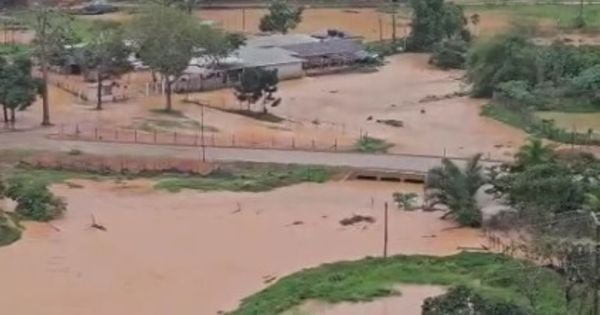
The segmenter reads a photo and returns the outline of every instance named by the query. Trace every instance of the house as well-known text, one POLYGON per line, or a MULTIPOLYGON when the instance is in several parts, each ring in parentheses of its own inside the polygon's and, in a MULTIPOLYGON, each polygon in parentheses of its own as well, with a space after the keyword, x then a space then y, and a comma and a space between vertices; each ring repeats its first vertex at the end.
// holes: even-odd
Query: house
POLYGON ((251 68, 261 68, 267 70, 276 70, 280 80, 292 79, 301 77, 305 74, 302 66, 303 60, 293 56, 289 51, 276 47, 263 47, 243 46, 237 50, 231 55, 220 61, 219 65, 215 65, 205 57, 199 58, 195 58, 190 62, 190 66, 184 71, 184 75, 179 78, 173 85, 173 91, 180 93, 185 92, 211 90, 220 88, 233 86, 239 83, 240 76, 244 69, 251 68))

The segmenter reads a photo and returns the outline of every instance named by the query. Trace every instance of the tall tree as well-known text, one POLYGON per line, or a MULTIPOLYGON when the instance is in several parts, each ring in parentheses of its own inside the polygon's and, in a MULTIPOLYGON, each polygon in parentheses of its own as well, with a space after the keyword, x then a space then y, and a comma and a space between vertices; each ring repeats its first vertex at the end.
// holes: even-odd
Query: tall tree
POLYGON ((23 110, 33 103, 38 93, 38 86, 39 82, 32 75, 32 65, 30 59, 26 56, 19 56, 10 62, 4 61, 0 62, 2 66, 0 69, 0 101, 4 107, 10 110, 10 122, 14 127, 15 121, 15 111, 19 110, 23 110))
POLYGON ((262 99, 262 109, 264 113, 267 113, 267 105, 271 102, 271 106, 277 106, 281 101, 281 99, 275 99, 273 95, 277 90, 278 79, 277 70, 266 70, 259 68, 248 68, 250 69, 245 69, 241 76, 239 85, 235 87, 234 92, 240 103, 246 102, 249 110, 251 105, 262 99))
POLYGON ((200 54, 198 48, 202 46, 200 42, 202 29, 195 19, 189 15, 170 7, 159 7, 153 6, 134 20, 131 25, 131 36, 142 62, 151 69, 161 74, 165 84, 166 106, 165 111, 172 111, 172 85, 183 73, 192 58, 200 54))
POLYGON ((128 60, 129 50, 123 39, 122 32, 117 29, 96 29, 92 39, 84 49, 82 56, 82 64, 84 64, 87 71, 91 70, 95 72, 97 82, 96 105, 97 110, 102 110, 102 87, 105 78, 109 76, 117 76, 129 70, 131 66, 128 60))
POLYGON ((470 41, 470 34, 466 29, 467 20, 464 15, 462 7, 440 0, 409 0, 413 13, 411 25, 411 32, 408 39, 408 48, 417 51, 430 51, 436 43, 438 43, 445 39, 458 37, 466 41, 470 41))
POLYGON ((210 59, 213 65, 219 65, 223 59, 229 56, 234 51, 244 44, 247 38, 243 34, 237 33, 228 33, 224 30, 207 26, 201 26, 199 34, 199 42, 202 46, 202 54, 210 59))
POLYGON ((272 0, 269 5, 269 13, 261 18, 259 26, 260 31, 265 32, 277 32, 285 34, 290 30, 294 30, 302 20, 303 7, 293 7, 285 0, 272 0))
POLYGON ((48 69, 53 57, 62 55, 67 44, 71 44, 73 40, 72 32, 71 32, 69 20, 66 16, 53 8, 41 5, 35 7, 32 11, 29 21, 35 33, 35 37, 33 41, 33 51, 39 65, 42 75, 43 88, 41 88, 43 104, 43 112, 42 125, 47 126, 51 125, 48 93, 48 69))

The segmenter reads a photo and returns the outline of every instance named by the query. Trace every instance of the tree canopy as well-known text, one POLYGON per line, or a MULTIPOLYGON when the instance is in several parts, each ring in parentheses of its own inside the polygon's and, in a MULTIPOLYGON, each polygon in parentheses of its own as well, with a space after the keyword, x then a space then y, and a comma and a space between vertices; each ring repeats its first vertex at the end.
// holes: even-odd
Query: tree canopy
POLYGON ((260 68, 249 68, 244 70, 241 76, 239 85, 235 87, 235 95, 240 102, 246 102, 248 106, 248 110, 250 110, 250 106, 262 99, 263 101, 263 112, 267 113, 267 104, 269 101, 273 101, 273 105, 280 102, 280 100, 274 100, 272 94, 277 91, 278 77, 276 69, 272 70, 267 70, 260 68))
POLYGON ((40 82, 32 76, 32 64, 28 56, 22 55, 10 60, 0 57, 0 103, 4 108, 4 116, 5 122, 10 121, 14 126, 15 120, 15 111, 23 110, 30 106, 34 102, 39 91, 40 82), (7 110, 10 110, 10 120, 7 116, 7 110))
POLYGON ((411 0, 410 3, 412 10, 411 32, 408 38, 407 49, 415 51, 431 51, 435 44, 439 43, 446 39, 459 38, 465 41, 470 41, 470 34, 466 28, 467 20, 464 14, 462 7, 440 0, 411 0))
POLYGON ((201 38, 201 28, 198 22, 191 16, 171 7, 160 7, 154 6, 148 9, 131 22, 130 36, 143 63, 153 70, 161 74, 165 83, 166 91, 166 111, 172 110, 171 91, 171 84, 179 78, 188 66, 191 59, 200 54, 198 48, 202 46, 200 42, 201 38))
POLYGON ((285 34, 290 30, 294 30, 302 20, 303 7, 293 7, 285 0, 272 0, 269 5, 269 13, 261 18, 259 26, 260 31, 265 32, 277 32, 285 34))
POLYGON ((110 76, 117 76, 131 69, 128 59, 130 48, 125 44, 123 35, 121 30, 115 29, 95 29, 93 38, 85 47, 82 56, 82 63, 87 71, 94 71, 96 75, 97 87, 97 94, 96 107, 98 110, 102 109, 102 83, 105 77, 110 76))

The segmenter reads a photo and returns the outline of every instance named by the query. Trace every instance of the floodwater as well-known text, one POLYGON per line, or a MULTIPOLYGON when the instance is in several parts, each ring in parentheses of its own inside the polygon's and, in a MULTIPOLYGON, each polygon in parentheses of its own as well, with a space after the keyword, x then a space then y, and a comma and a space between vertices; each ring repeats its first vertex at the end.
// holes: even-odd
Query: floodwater
POLYGON ((575 113, 553 112, 537 112, 535 115, 543 119, 554 120, 557 126, 569 130, 573 130, 585 133, 588 129, 596 130, 600 130, 600 113, 575 113))
POLYGON ((440 295, 445 293, 445 289, 437 286, 413 285, 402 285, 397 287, 397 290, 401 292, 401 296, 395 296, 377 299, 371 302, 357 303, 345 303, 331 304, 315 301, 311 301, 292 311, 284 313, 286 315, 382 315, 398 315, 400 310, 402 315, 421 315, 421 306, 426 298, 440 295))
MULTIPOLYGON (((465 97, 456 97, 428 102, 421 101, 428 96, 441 96, 466 90, 461 78, 465 75, 463 71, 442 71, 429 65, 427 54, 403 54, 387 58, 387 63, 374 73, 350 73, 306 78, 280 82, 278 95, 284 99, 281 105, 270 111, 289 120, 281 125, 297 134, 331 134, 350 143, 362 134, 383 139, 395 145, 389 152, 432 155, 469 156, 478 153, 497 159, 511 157, 527 136, 522 131, 480 115, 481 105, 487 101, 465 97), (376 122, 388 119, 403 121, 404 127, 393 127, 376 122)), ((205 93, 197 93, 192 96, 217 106, 237 108, 238 104, 230 89, 205 93)), ((246 121, 245 124, 212 124, 216 125, 235 126, 239 132, 256 135, 275 133, 262 124, 246 121)))
MULTIPOLYGON (((84 188, 76 189, 60 185, 53 188, 56 193, 66 198, 69 210, 64 218, 48 224, 27 223, 23 239, 10 246, 0 248, 0 306, 14 314, 26 315, 165 314, 214 314, 218 311, 235 309, 241 299, 267 286, 266 279, 278 278, 304 268, 327 262, 356 259, 381 254, 383 229, 382 218, 384 201, 391 202, 391 194, 396 191, 413 191, 422 194, 422 187, 418 185, 372 182, 332 182, 325 184, 302 184, 260 194, 223 192, 200 193, 191 190, 175 194, 154 191, 146 180, 120 183, 77 181, 84 188), (338 221, 354 214, 372 215, 376 223, 342 227, 338 221), (104 232, 90 228, 92 213, 108 230, 104 232)), ((408 212, 398 211, 392 207, 390 214, 390 253, 446 255, 456 253, 459 246, 477 247, 485 240, 477 229, 449 229, 454 223, 439 220, 440 213, 408 212)))

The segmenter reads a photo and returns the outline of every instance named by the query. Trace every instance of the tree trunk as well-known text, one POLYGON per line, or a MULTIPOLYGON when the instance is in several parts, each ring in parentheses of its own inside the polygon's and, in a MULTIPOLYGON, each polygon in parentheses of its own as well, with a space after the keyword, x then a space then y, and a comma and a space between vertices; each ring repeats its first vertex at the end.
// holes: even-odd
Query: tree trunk
POLYGON ((394 7, 391 9, 393 10, 392 15, 392 38, 393 42, 396 42, 397 36, 397 21, 396 8, 394 7))
POLYGON ((4 104, 3 107, 2 105, 3 109, 4 122, 7 123, 9 122, 7 108, 4 104))
POLYGON ((42 71, 42 85, 43 83, 42 89, 43 113, 42 126, 51 126, 50 119, 49 107, 48 92, 48 69, 46 60, 45 51, 42 51, 41 63, 42 71))
POLYGON ((172 110, 172 95, 171 87, 172 81, 171 81, 168 79, 166 79, 165 93, 166 97, 166 109, 164 109, 168 112, 171 112, 172 110))
POLYGON ((15 113, 15 109, 13 108, 10 109, 11 119, 10 117, 11 124, 11 128, 14 129, 15 125, 16 117, 15 113))
POLYGON ((98 70, 97 75, 97 99, 96 110, 102 110, 102 84, 103 80, 102 79, 101 72, 99 71, 98 70))

